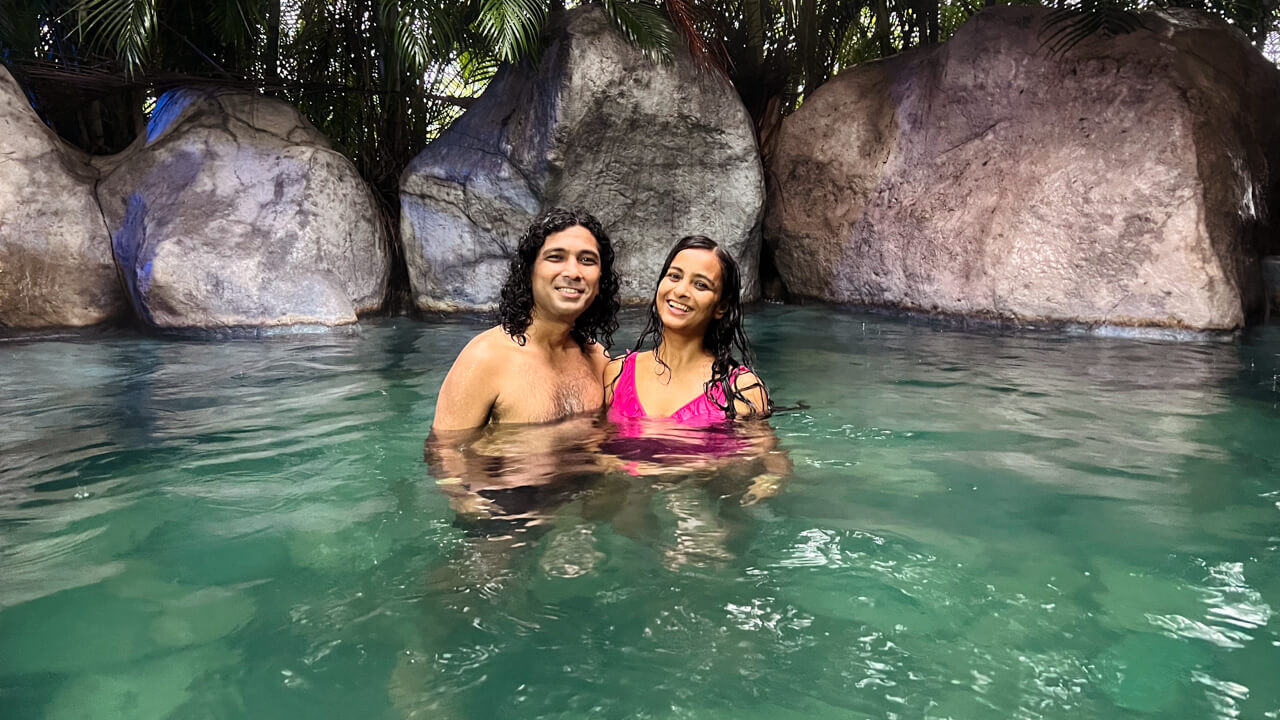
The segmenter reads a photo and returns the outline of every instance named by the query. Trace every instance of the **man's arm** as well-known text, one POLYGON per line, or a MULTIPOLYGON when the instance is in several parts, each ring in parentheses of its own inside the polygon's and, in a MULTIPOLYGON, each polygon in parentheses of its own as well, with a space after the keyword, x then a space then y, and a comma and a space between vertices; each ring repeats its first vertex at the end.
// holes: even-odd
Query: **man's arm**
POLYGON ((451 368, 442 385, 437 400, 432 427, 433 432, 455 431, 476 428, 486 424, 497 398, 499 365, 492 350, 490 337, 485 333, 473 339, 461 352, 451 368))

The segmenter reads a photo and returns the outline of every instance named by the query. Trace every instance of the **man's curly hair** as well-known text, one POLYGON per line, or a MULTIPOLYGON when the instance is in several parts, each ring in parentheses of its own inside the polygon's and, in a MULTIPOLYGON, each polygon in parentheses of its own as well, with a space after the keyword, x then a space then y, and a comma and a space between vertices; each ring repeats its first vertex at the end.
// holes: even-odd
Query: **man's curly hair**
POLYGON ((532 269, 547 237, 557 232, 576 226, 582 226, 594 236, 599 248, 601 272, 597 297, 576 321, 570 332, 572 338, 584 349, 590 341, 608 348, 612 342, 612 334, 619 328, 616 318, 620 305, 619 296, 620 282, 614 267, 615 254, 610 240, 599 220, 585 211, 577 208, 569 210, 557 207, 546 210, 536 217, 520 241, 510 263, 508 276, 502 288, 498 314, 503 329, 520 344, 524 344, 526 331, 531 323, 534 303, 531 281, 532 269))

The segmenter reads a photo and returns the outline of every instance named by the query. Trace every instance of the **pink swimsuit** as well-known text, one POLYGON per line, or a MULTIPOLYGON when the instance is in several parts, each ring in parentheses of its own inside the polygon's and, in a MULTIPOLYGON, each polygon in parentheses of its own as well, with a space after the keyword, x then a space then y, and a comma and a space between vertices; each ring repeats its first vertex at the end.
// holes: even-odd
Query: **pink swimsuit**
MULTIPOLYGON (((624 359, 622 372, 616 382, 612 403, 609 409, 608 419, 616 423, 623 420, 650 417, 643 407, 637 395, 635 379, 636 353, 629 353, 624 359)), ((700 393, 665 419, 687 426, 705 426, 722 423, 728 419, 724 410, 719 407, 704 393, 700 393)), ((718 384, 710 390, 716 402, 725 403, 724 389, 718 384)), ((747 372, 747 368, 741 366, 732 371, 730 378, 731 383, 743 372, 747 372)))

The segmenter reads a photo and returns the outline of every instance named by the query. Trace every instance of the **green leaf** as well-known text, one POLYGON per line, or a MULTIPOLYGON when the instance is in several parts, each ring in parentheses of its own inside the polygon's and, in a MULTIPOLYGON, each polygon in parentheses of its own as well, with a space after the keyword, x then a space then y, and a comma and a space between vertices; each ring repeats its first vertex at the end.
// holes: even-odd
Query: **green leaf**
POLYGON ((675 42, 675 33, 670 22, 659 7, 643 2, 636 2, 625 0, 605 0, 604 5, 606 13, 616 28, 631 44, 639 49, 652 61, 670 62, 673 57, 675 42))
POLYGON ((156 9, 155 0, 75 0, 66 14, 77 17, 76 32, 91 45, 110 52, 124 64, 127 73, 132 74, 143 68, 156 27, 156 9))
POLYGON ((540 36, 546 20, 546 6, 537 0, 483 0, 477 23, 480 33, 491 44, 494 53, 500 60, 513 63, 534 55, 540 44, 540 36))
POLYGON ((395 53, 406 61, 406 66, 414 71, 423 71, 433 63, 449 59, 453 54, 466 25, 461 12, 463 6, 457 3, 444 3, 437 0, 380 0, 380 10, 385 21, 394 27, 395 53))

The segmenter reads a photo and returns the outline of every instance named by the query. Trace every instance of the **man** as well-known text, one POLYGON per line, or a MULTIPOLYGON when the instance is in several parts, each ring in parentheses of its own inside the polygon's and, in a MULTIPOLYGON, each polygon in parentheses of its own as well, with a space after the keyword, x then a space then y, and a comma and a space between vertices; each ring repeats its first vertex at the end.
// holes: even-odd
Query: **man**
POLYGON ((614 251, 601 223, 585 211, 554 208, 538 215, 520 242, 502 291, 499 312, 501 324, 476 336, 459 354, 440 389, 432 429, 434 433, 473 429, 492 423, 544 423, 599 409, 603 403, 602 372, 608 358, 604 351, 617 327, 619 280, 613 269, 614 251))

